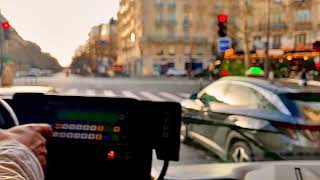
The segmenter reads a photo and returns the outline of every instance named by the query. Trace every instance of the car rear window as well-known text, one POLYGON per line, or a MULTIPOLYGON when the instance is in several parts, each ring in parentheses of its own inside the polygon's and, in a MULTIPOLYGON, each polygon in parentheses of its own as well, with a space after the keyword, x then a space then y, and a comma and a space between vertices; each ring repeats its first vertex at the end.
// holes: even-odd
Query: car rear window
POLYGON ((312 124, 320 124, 320 93, 288 93, 290 94, 286 94, 285 96, 294 103, 302 116, 312 124))

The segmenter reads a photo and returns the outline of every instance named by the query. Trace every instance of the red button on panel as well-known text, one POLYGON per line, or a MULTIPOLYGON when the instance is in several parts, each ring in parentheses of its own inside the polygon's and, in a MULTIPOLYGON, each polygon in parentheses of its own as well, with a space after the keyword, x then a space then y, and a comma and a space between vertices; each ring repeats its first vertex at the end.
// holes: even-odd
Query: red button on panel
POLYGON ((107 158, 110 159, 115 159, 116 155, 117 154, 113 151, 109 151, 107 154, 107 158))
POLYGON ((120 132, 120 127, 119 126, 115 126, 114 128, 113 126, 113 132, 118 133, 120 132))

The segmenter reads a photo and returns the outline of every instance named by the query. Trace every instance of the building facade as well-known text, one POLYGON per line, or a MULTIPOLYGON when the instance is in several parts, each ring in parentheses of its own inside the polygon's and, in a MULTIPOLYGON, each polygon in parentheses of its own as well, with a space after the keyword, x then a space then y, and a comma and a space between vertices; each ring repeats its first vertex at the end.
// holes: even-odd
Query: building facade
POLYGON ((247 17, 249 42, 250 50, 254 50, 265 49, 267 40, 267 30, 269 27, 270 32, 269 45, 269 49, 279 49, 287 51, 299 51, 310 50, 313 42, 320 39, 320 0, 257 0, 246 1, 247 11, 245 11, 241 4, 232 0, 216 0, 216 4, 221 2, 223 11, 230 16, 229 26, 230 34, 237 41, 235 42, 237 50, 243 50, 243 38, 244 31, 243 29, 244 17, 247 17), (268 28, 268 1, 269 1, 270 23, 268 28))
POLYGON ((118 37, 116 27, 116 21, 112 18, 109 23, 105 23, 97 25, 92 27, 88 35, 88 39, 85 44, 78 47, 75 51, 72 64, 78 68, 83 66, 90 69, 89 71, 93 73, 103 74, 107 74, 107 71, 111 70, 112 66, 116 63, 118 50, 118 37))
POLYGON ((213 39, 215 31, 215 22, 214 5, 213 0, 121 0, 118 15, 118 23, 117 23, 119 47, 118 52, 118 58, 117 62, 126 66, 129 74, 135 76, 143 76, 164 75, 169 68, 173 68, 180 71, 181 70, 191 73, 205 69, 213 58, 212 51, 213 39))

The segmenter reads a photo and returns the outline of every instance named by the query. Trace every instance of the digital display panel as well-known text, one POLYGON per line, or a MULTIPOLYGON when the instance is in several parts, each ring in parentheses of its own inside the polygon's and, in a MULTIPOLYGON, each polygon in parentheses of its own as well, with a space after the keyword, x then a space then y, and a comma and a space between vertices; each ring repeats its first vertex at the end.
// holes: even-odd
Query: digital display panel
POLYGON ((113 124, 124 118, 122 115, 117 114, 113 113, 96 112, 92 112, 74 111, 69 111, 63 110, 58 112, 57 113, 57 118, 61 120, 72 121, 80 121, 90 123, 109 123, 113 124))

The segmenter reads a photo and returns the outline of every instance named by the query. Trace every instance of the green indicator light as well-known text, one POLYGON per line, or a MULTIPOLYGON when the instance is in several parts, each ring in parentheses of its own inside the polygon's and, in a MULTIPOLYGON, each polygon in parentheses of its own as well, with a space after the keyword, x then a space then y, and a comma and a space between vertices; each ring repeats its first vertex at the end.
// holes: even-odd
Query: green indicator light
POLYGON ((113 132, 113 128, 111 127, 105 127, 105 132, 109 132, 109 133, 113 132))
POLYGON ((13 60, 9 57, 5 57, 4 60, 7 64, 8 63, 12 61, 13 60))
POLYGON ((119 141, 119 136, 117 135, 113 135, 112 137, 112 141, 117 141, 115 142, 119 141))
POLYGON ((58 118, 64 120, 68 120, 72 121, 72 120, 89 122, 102 123, 108 122, 113 124, 117 122, 119 120, 119 116, 116 114, 108 113, 90 112, 86 112, 68 111, 59 111, 57 115, 58 118))
POLYGON ((264 75, 264 71, 259 67, 251 67, 248 72, 249 75, 264 75))

